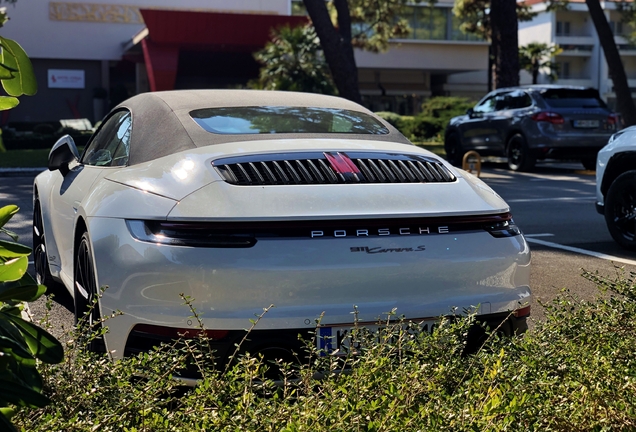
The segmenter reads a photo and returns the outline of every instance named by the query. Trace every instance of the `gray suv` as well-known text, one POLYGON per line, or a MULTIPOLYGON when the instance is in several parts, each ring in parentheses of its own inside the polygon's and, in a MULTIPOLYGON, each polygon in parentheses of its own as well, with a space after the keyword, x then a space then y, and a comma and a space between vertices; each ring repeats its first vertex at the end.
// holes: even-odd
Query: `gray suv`
POLYGON ((507 156, 509 169, 516 171, 530 171, 538 159, 552 158, 580 160, 586 169, 595 169, 596 155, 618 128, 619 118, 606 106, 596 89, 583 87, 548 85, 534 85, 519 87, 498 89, 488 94, 464 115, 452 118, 445 131, 445 148, 448 160, 453 164, 459 166, 465 153, 474 149, 483 156, 507 156))

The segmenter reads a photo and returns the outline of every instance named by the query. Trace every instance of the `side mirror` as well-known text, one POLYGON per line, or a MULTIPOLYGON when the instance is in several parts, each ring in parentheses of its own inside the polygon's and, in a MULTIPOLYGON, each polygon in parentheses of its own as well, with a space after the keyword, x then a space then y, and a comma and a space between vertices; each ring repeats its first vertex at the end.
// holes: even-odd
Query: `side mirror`
POLYGON ((467 115, 471 118, 475 117, 474 116, 474 112, 473 108, 468 108, 466 112, 467 115))
POLYGON ((51 171, 60 170, 60 171, 64 177, 69 171, 69 164, 74 161, 79 161, 79 154, 73 139, 70 135, 63 135, 55 144, 49 153, 48 162, 48 169, 51 171))

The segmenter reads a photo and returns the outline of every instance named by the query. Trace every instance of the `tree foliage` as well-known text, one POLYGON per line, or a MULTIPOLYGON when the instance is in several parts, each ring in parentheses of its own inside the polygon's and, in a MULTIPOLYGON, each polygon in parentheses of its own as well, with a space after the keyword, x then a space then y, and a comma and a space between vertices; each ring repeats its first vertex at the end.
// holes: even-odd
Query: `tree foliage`
POLYGON ((51 401, 42 394, 43 384, 41 376, 36 368, 38 361, 51 364, 60 363, 63 358, 63 350, 61 344, 50 334, 36 325, 22 318, 23 302, 35 301, 45 293, 46 287, 38 284, 27 271, 30 248, 16 242, 17 236, 5 228, 6 223, 18 212, 18 206, 11 205, 0 208, 0 233, 9 237, 12 241, 0 240, 0 430, 15 430, 9 420, 13 412, 12 406, 43 407, 51 401))
POLYGON ((292 28, 286 26, 275 30, 272 34, 272 40, 261 50, 254 54, 255 59, 260 63, 261 67, 258 80, 250 83, 251 87, 260 89, 308 92, 326 94, 336 94, 337 92, 329 71, 321 46, 313 26, 308 25, 292 28))
POLYGON ((357 47, 376 52, 384 50, 388 47, 388 39, 402 37, 408 33, 408 25, 405 20, 399 18, 399 13, 408 0, 333 0, 328 3, 323 0, 302 0, 316 30, 334 81, 340 95, 355 102, 361 102, 359 89, 357 65, 355 61, 353 48, 357 47))
POLYGON ((586 2, 608 65, 610 78, 612 79, 616 101, 617 109, 621 114, 625 125, 632 125, 636 124, 636 107, 632 98, 623 63, 619 52, 611 29, 599 0, 586 0, 586 2))
MULTIPOLYGON (((0 59, 0 80, 4 89, 8 96, 0 96, 0 110, 7 110, 19 105, 18 97, 25 95, 31 96, 36 94, 37 90, 37 83, 34 76, 32 64, 26 53, 18 43, 10 39, 0 36, 0 46, 1 50, 0 59)), ((0 28, 4 25, 8 19, 6 8, 0 8, 0 28)))
MULTIPOLYGON (((39 362, 54 364, 63 361, 63 349, 60 343, 46 331, 22 317, 24 302, 35 301, 45 293, 46 287, 37 283, 27 271, 30 248, 17 243, 17 235, 4 227, 18 211, 18 207, 13 204, 0 208, 0 235, 11 240, 0 239, 0 430, 16 431, 10 420, 14 412, 13 406, 40 407, 46 406, 50 401, 43 393, 43 380, 36 367, 39 362)), ((0 36, 0 82, 8 96, 0 96, 0 110, 11 109, 19 104, 18 96, 26 95, 34 95, 38 88, 31 63, 25 52, 17 42, 0 36)), ((0 14, 0 28, 8 20, 6 9, 1 9, 0 14)))
POLYGON ((536 15, 526 3, 513 0, 498 0, 494 3, 489 0, 456 0, 454 5, 453 12, 462 22, 460 27, 463 31, 475 34, 491 42, 489 57, 489 71, 492 75, 495 88, 519 85, 519 76, 517 22, 530 20, 536 15))
POLYGON ((519 59, 521 68, 528 71, 532 76, 532 83, 537 85, 539 72, 544 69, 547 69, 549 77, 553 80, 558 79, 558 64, 554 62, 550 59, 563 51, 558 45, 535 42, 530 43, 519 47, 519 59))

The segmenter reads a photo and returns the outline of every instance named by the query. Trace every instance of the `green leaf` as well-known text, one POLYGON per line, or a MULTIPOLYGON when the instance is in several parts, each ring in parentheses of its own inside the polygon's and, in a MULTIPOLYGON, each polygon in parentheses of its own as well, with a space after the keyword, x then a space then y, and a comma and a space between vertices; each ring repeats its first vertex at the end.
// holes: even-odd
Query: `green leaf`
POLYGON ((15 233, 11 231, 4 228, 0 228, 0 232, 5 234, 10 237, 13 241, 17 241, 18 239, 18 235, 15 233))
POLYGON ((37 82, 34 74, 32 65, 30 60, 26 53, 18 43, 10 39, 0 37, 0 44, 2 47, 2 63, 6 66, 17 70, 13 79, 6 80, 2 80, 2 85, 5 90, 10 96, 35 95, 37 91, 37 82))
POLYGON ((10 79, 14 78, 14 76, 12 72, 16 72, 16 71, 9 67, 1 63, 0 62, 0 79, 4 80, 5 79, 10 79))
POLYGON ((12 217, 15 214, 19 211, 19 207, 15 205, 8 205, 1 208, 0 209, 0 227, 3 227, 12 217))
POLYGON ((20 257, 18 258, 14 258, 9 260, 4 263, 0 262, 0 282, 10 282, 20 280, 25 273, 28 267, 28 257, 20 257))
POLYGON ((46 287, 42 285, 9 286, 3 286, 0 283, 0 301, 4 302, 9 300, 18 301, 31 302, 36 300, 42 296, 46 291, 46 287))
POLYGON ((0 378, 0 398, 5 400, 13 404, 21 406, 39 407, 43 407, 50 403, 50 400, 45 396, 36 391, 25 386, 20 383, 2 378, 0 378))
POLYGON ((31 248, 27 246, 18 243, 0 240, 0 256, 12 258, 17 257, 28 256, 31 252, 31 248))
POLYGON ((13 425, 9 419, 8 413, 13 411, 9 408, 1 408, 0 411, 0 429, 5 430, 11 432, 18 432, 13 425), (6 409, 6 414, 5 412, 6 409))
POLYGON ((59 341, 45 330, 30 322, 28 322, 19 317, 6 315, 9 320, 20 329, 23 336, 33 355, 40 360, 46 363, 52 364, 62 362, 64 353, 62 346, 59 341))
POLYGON ((27 362, 30 364, 36 364, 31 353, 23 348, 17 341, 12 339, 5 336, 0 336, 0 347, 5 348, 1 351, 5 354, 7 354, 6 349, 11 350, 11 353, 18 357, 15 359, 19 361, 22 359, 33 360, 32 362, 27 362))
MULTIPOLYGON (((4 96, 0 96, 0 110, 8 110, 13 108, 19 104, 19 100, 18 99, 14 97, 4 96)), ((3 85, 5 82, 3 79, 2 81, 3 85)))

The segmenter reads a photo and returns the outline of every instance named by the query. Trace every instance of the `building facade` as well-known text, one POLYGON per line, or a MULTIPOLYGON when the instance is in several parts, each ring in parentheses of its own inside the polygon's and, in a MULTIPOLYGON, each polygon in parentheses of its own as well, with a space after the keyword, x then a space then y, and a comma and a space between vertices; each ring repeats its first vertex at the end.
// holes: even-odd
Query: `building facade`
MULTIPOLYGON (((533 42, 539 42, 558 45, 564 50, 553 59, 559 65, 558 84, 583 86, 596 88, 611 107, 615 104, 615 95, 607 64, 593 23, 584 0, 570 0, 567 9, 548 11, 545 1, 530 1, 534 11, 538 13, 532 21, 519 23, 519 44, 523 45, 533 42)), ((616 2, 600 2, 615 36, 615 41, 619 49, 630 87, 636 94, 636 47, 632 46, 625 36, 629 29, 615 3, 616 2)), ((539 79, 543 82, 549 82, 548 76, 544 75, 539 79)))
MULTIPOLYGON (((301 2, 294 0, 179 0, 115 0, 90 2, 27 0, 8 7, 9 21, 0 31, 3 36, 18 41, 32 59, 39 87, 37 96, 22 98, 19 106, 3 115, 2 124, 12 121, 33 122, 85 117, 94 122, 100 119, 110 108, 126 98, 144 91, 187 88, 240 88, 257 75, 259 67, 251 55, 264 45, 272 29, 283 24, 297 25, 306 21, 301 2)), ((435 95, 459 95, 478 98, 486 91, 485 72, 487 61, 488 44, 460 32, 458 20, 452 14, 453 0, 439 0, 433 7, 425 2, 408 7, 404 16, 414 30, 408 39, 391 41, 389 51, 377 54, 357 50, 355 54, 359 70, 359 80, 365 104, 374 110, 390 110, 406 114, 416 111, 423 99, 435 95)))

